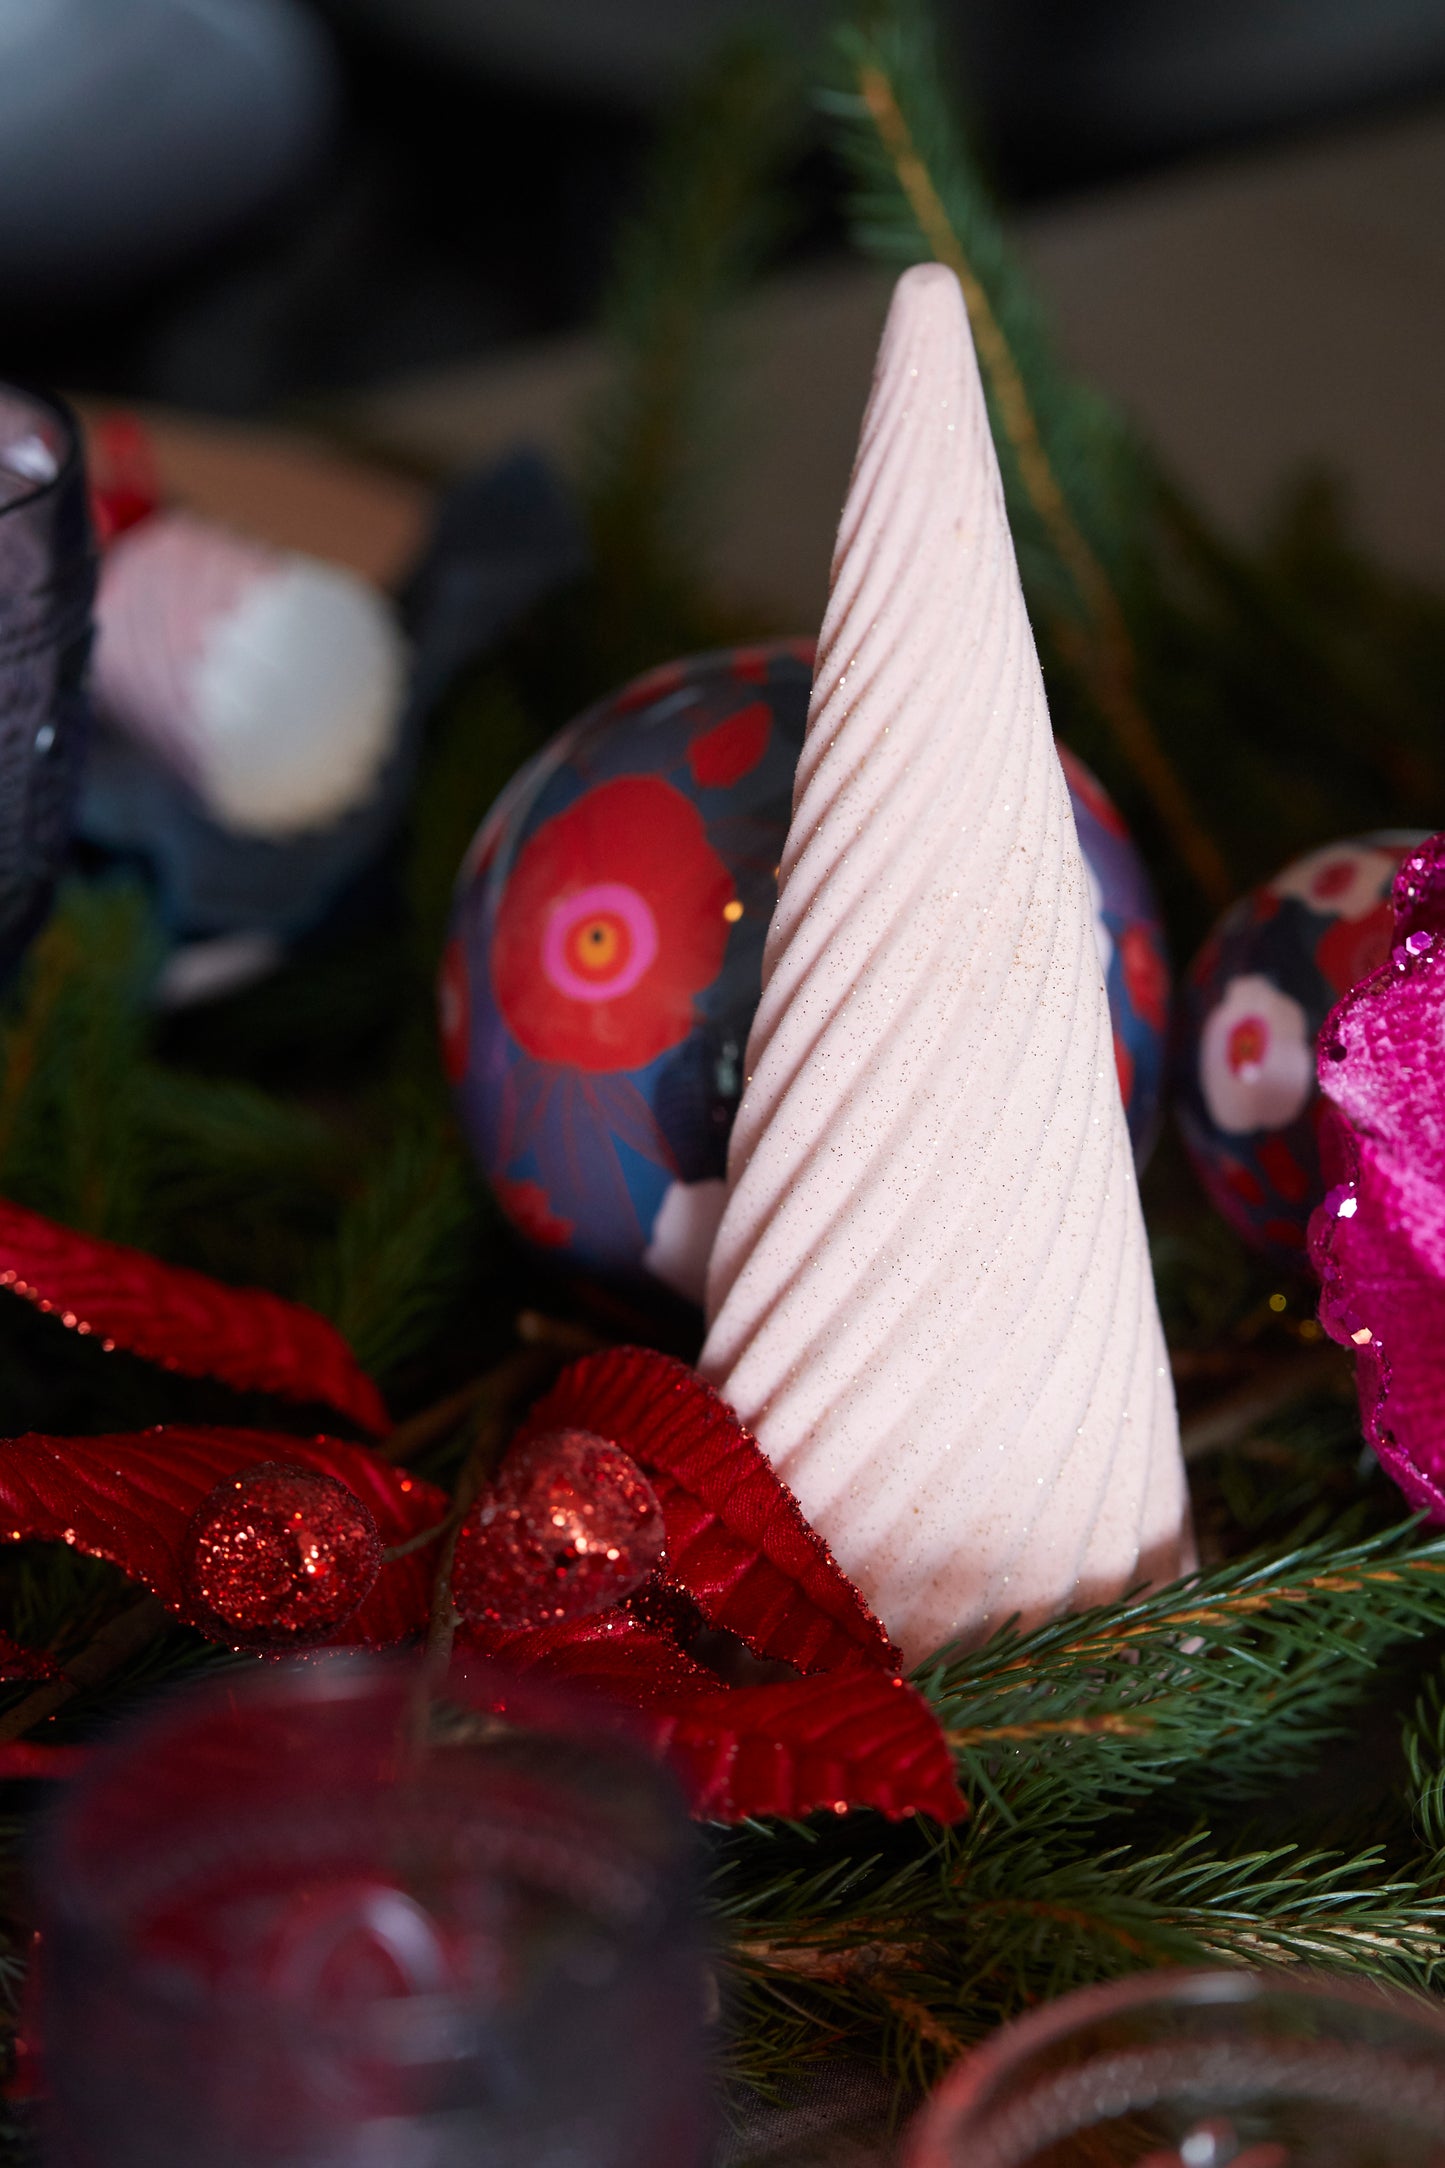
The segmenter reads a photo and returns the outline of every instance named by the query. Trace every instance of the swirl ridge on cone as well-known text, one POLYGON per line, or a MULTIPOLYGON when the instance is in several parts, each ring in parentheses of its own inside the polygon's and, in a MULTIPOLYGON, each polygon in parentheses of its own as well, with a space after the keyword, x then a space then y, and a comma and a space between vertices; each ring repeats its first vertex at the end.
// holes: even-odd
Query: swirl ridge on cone
POLYGON ((850 1576, 911 1656, 1174 1573, 1189 1549, 1174 1403, 1119 1088, 1087 883, 1023 601, 966 313, 952 272, 928 265, 904 274, 890 311, 837 546, 809 717, 729 1164, 729 1199, 710 1264, 704 1373, 738 1409, 850 1576))

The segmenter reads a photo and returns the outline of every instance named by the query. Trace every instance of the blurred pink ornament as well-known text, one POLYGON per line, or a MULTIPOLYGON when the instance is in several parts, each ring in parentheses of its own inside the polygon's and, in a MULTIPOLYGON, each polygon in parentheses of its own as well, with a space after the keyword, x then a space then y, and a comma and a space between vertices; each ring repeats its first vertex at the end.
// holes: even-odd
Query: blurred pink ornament
POLYGON ((348 570, 249 541, 189 513, 165 510, 131 527, 106 551, 98 599, 94 686, 97 705, 108 722, 191 788, 212 820, 235 834, 281 840, 329 825, 370 796, 397 744, 406 679, 406 645, 387 599, 348 570))
POLYGON ((1310 1252, 1323 1284, 1319 1319, 1332 1338, 1355 1353, 1363 1423, 1367 1438, 1411 1504, 1445 1523, 1445 966, 1445 831, 1409 852, 1397 873, 1392 896, 1396 935, 1389 959, 1357 984, 1327 1018, 1319 1039, 1319 1080, 1328 1105, 1320 1138, 1329 1189, 1310 1222, 1310 1252))

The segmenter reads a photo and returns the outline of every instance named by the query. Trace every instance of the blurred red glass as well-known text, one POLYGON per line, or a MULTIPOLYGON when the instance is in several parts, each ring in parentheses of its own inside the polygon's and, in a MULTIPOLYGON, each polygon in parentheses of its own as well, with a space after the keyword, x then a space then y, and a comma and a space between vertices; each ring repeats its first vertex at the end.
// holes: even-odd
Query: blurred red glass
POLYGON ((1152 1973, 1078 1991, 1001 2029, 947 2076, 915 2128, 905 2168, 1445 2168, 1445 2014, 1421 2000, 1326 1980, 1240 1970, 1152 1973))
POLYGON ((689 2168, 706 2153, 702 1954, 695 1917, 693 1835, 664 1778, 605 1719, 478 1666, 452 1676, 438 1698, 420 1665, 341 1658, 233 1675, 177 1696, 103 1747, 57 1811, 43 1850, 44 2029, 49 2159, 73 2168, 512 2168, 689 2168))

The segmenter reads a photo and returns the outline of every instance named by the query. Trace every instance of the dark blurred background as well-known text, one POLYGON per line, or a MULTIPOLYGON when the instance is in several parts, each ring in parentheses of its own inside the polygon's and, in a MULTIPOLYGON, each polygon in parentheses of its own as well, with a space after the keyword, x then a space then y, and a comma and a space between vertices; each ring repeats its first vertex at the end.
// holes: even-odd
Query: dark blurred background
MULTIPOLYGON (((822 0, 471 0, 0 0, 0 265, 6 370, 79 389, 245 416, 443 364, 587 321, 661 109, 728 27, 759 20, 806 51, 831 11, 822 0)), ((1445 0, 955 0, 946 11, 980 143, 1007 201, 1052 203, 1225 146, 1298 138, 1348 117, 1398 109, 1445 92, 1445 0)), ((793 258, 823 258, 841 246, 829 175, 814 151, 800 169, 793 258)))

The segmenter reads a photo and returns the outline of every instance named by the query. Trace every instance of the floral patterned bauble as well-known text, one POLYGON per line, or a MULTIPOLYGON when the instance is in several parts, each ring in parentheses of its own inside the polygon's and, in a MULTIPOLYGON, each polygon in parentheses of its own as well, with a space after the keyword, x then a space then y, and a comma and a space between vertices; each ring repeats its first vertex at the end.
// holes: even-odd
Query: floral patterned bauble
MULTIPOLYGON (((738 1098, 811 686, 812 643, 790 640, 706 655, 650 672, 570 725, 515 777, 479 832, 462 868, 440 986, 442 1048, 465 1131, 504 1213, 532 1247, 589 1276, 638 1293, 661 1285, 697 1303, 723 1202, 727 1142, 738 1098)), ((1121 1081, 1137 1151, 1157 1120, 1168 984, 1160 927, 1146 879, 1114 806, 1080 762, 1063 759, 1096 902, 1099 951, 1109 989, 1121 1081)))
POLYGON ((1107 991, 1119 1081, 1136 1162, 1142 1165, 1153 1145, 1160 1123, 1169 1018, 1170 976, 1159 907, 1150 880, 1120 814, 1098 780, 1079 758, 1062 745, 1058 747, 1094 904, 1095 936, 1107 991))
POLYGON ((1178 1095, 1181 1126, 1198 1174, 1220 1213, 1250 1245, 1284 1263, 1304 1264, 1307 1222, 1323 1191, 1316 1134, 1320 1105, 1316 1081, 1316 1038, 1328 1012, 1345 993, 1386 958, 1392 941, 1391 886, 1398 863, 1419 834, 1391 831, 1343 841, 1300 857, 1231 908, 1197 954, 1181 988, 1178 1095))

